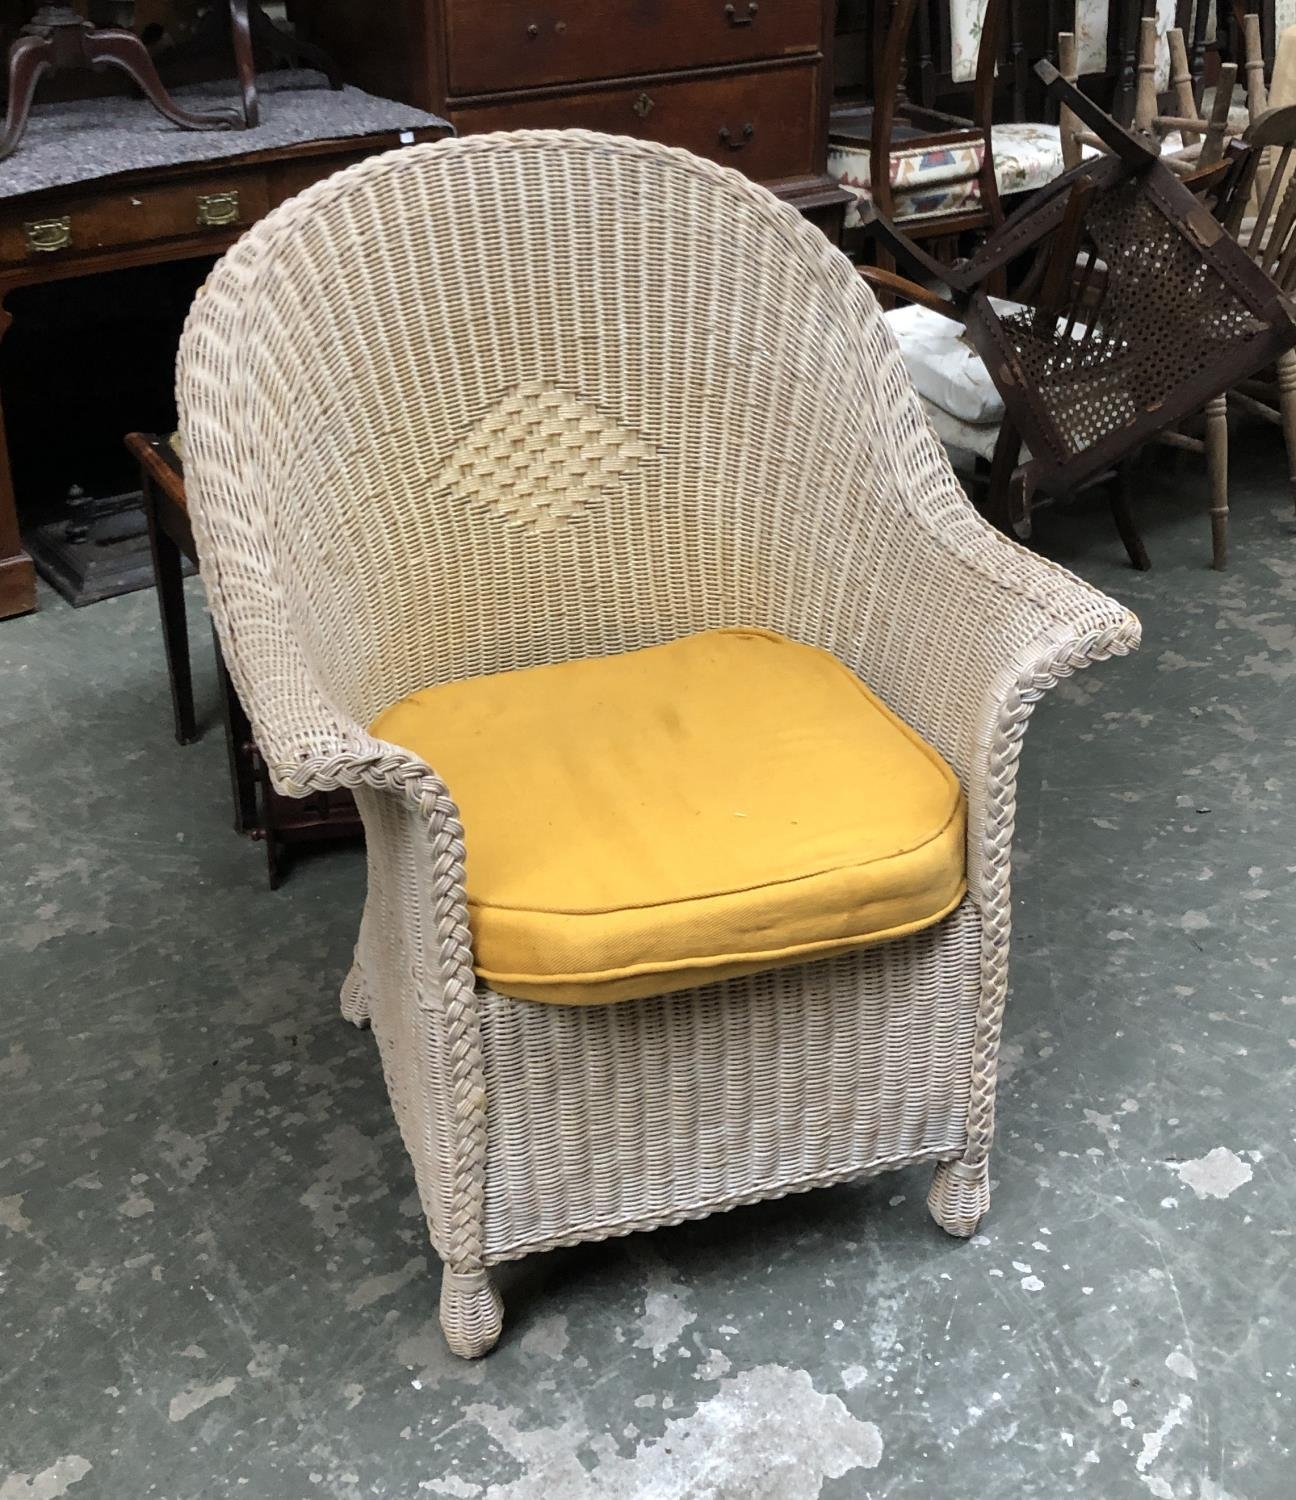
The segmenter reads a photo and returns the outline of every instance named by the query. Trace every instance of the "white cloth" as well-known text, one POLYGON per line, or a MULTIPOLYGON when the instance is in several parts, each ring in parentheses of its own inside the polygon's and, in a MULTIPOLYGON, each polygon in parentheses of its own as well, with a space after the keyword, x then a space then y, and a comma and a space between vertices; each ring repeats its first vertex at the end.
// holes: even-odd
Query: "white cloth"
MULTIPOLYGON (((1004 418, 1005 405, 981 358, 965 337, 963 324, 915 303, 887 311, 885 318, 897 340, 909 376, 921 396, 959 423, 997 428, 1004 418)), ((1004 311, 1019 310, 1019 304, 996 302, 996 307, 1004 311)))
POLYGON ((1003 421, 987 424, 964 423, 918 393, 925 414, 941 442, 953 455, 966 454, 989 461, 993 459, 1003 421))

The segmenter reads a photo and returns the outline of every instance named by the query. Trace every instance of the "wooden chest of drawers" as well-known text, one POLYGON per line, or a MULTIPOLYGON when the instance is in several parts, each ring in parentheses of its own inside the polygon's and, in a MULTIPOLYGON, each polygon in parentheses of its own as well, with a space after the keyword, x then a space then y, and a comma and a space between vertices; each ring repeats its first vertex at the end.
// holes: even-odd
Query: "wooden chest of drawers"
POLYGON ((839 239, 845 197, 825 172, 834 0, 408 0, 391 0, 379 9, 369 0, 313 0, 301 9, 301 23, 339 60, 349 79, 368 90, 447 115, 461 132, 532 127, 582 127, 664 141, 737 168, 770 187, 839 239))

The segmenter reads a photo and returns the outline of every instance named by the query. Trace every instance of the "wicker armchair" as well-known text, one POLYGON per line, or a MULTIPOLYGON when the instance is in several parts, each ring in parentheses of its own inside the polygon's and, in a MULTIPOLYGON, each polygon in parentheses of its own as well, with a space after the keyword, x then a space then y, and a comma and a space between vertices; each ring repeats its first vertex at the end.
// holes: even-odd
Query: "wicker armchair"
POLYGON ((503 1315, 490 1267, 550 1247, 619 1235, 912 1163, 936 1164, 929 1209, 950 1234, 970 1236, 988 1207, 997 1057, 1007 986, 1010 863, 1018 753, 1034 703, 1062 676, 1137 645, 1139 624, 1124 608, 995 532, 971 510, 923 416, 873 295, 819 233, 748 180, 676 149, 577 132, 477 136, 376 158, 314 187, 257 225, 221 262, 194 306, 180 355, 179 388, 192 514, 208 594, 229 664, 275 784, 290 795, 351 786, 366 824, 370 888, 342 1013, 372 1026, 443 1274, 441 1317, 451 1349, 472 1358, 494 1346, 503 1315), (967 798, 967 895, 948 917, 908 938, 667 996, 583 1007, 507 999, 476 978, 459 808, 435 767, 361 727, 410 691, 537 664, 616 654, 735 624, 763 627, 827 651, 866 682, 953 767, 967 798))

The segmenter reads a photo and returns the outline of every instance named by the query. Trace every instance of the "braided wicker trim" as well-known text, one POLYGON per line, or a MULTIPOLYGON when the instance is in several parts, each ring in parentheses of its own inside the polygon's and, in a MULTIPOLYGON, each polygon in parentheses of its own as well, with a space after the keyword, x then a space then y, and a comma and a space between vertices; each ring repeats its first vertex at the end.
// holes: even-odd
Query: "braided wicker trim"
POLYGON ((1132 615, 1124 622, 1058 647, 1021 674, 1002 702, 988 757, 986 776, 987 793, 981 834, 984 856, 978 903, 982 914, 982 1000, 973 1055, 966 1163, 972 1166, 987 1160, 994 1137, 997 1071, 1008 985, 1012 917, 1011 902, 1011 852, 1015 826, 1018 767, 1022 742, 1036 704, 1057 682, 1096 662, 1129 654, 1140 644, 1140 627, 1132 615))

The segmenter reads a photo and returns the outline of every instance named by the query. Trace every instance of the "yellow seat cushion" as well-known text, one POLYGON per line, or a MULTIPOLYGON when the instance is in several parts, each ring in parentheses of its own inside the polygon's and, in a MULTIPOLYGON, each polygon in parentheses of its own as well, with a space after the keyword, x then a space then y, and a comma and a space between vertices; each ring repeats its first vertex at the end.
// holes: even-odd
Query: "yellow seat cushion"
POLYGON ((459 806, 465 831, 467 892, 477 974, 504 995, 563 1004, 608 1003, 678 990, 898 937, 938 921, 958 904, 965 892, 965 804, 949 765, 832 655, 766 631, 744 628, 707 632, 623 655, 578 660, 444 684, 415 693, 380 714, 371 727, 373 735, 414 752, 439 773, 459 806))

